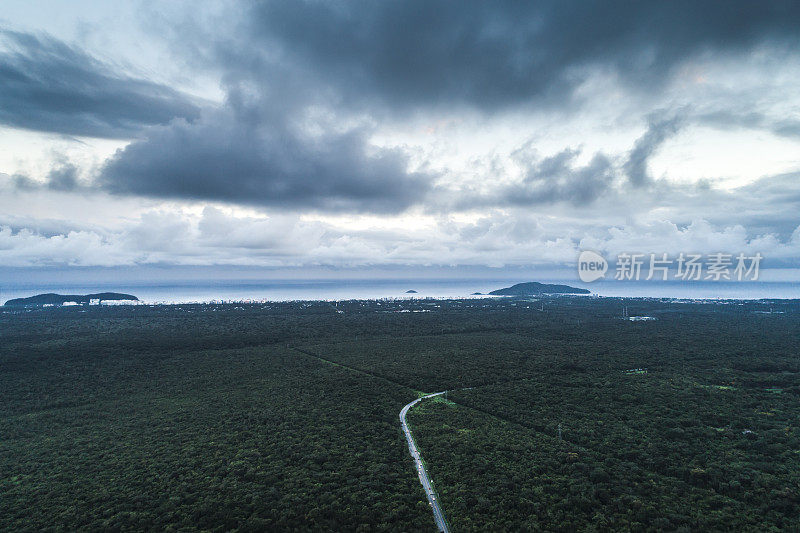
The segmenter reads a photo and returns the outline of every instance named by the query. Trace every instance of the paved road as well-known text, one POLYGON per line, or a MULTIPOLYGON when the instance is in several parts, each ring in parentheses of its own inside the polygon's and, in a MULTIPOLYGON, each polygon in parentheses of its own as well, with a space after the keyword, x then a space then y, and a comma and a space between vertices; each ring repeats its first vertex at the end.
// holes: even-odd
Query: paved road
POLYGON ((410 453, 415 463, 421 483, 426 494, 434 515, 435 522, 439 530, 445 533, 449 533, 449 529, 445 520, 444 514, 440 506, 439 498, 434 488, 426 470, 422 462, 421 456, 416 446, 406 420, 406 415, 409 410, 423 399, 433 397, 444 394, 444 391, 424 396, 413 401, 406 405, 401 411, 399 415, 402 427, 407 439, 410 453))

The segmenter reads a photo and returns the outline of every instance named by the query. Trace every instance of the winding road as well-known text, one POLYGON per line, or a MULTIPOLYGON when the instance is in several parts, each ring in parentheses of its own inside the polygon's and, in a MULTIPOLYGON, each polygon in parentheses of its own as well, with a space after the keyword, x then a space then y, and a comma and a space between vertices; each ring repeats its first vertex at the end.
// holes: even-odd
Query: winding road
POLYGON ((411 402, 402 409, 399 415, 402 427, 407 439, 410 453, 415 463, 421 483, 431 506, 435 522, 439 530, 445 533, 449 533, 449 529, 440 505, 439 499, 434 488, 422 461, 421 455, 416 446, 406 419, 407 412, 415 405, 425 398, 430 398, 444 394, 446 391, 426 395, 411 402))

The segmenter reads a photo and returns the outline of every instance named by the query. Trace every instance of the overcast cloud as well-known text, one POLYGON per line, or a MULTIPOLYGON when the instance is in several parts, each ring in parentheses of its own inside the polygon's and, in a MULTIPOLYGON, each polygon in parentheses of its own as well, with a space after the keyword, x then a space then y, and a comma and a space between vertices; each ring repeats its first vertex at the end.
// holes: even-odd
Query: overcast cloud
POLYGON ((46 35, 3 30, 0 33, 0 123, 17 128, 82 136, 117 138, 128 138, 138 135, 144 126, 169 123, 173 118, 180 117, 191 120, 198 116, 199 109, 189 98, 170 88, 142 79, 133 77, 95 59, 78 48, 46 35))
POLYGON ((419 1, 261 2, 208 5, 174 4, 162 13, 150 3, 137 24, 105 29, 76 1, 73 24, 115 43, 115 31, 126 33, 119 43, 151 42, 162 56, 143 55, 139 64, 113 60, 114 48, 102 51, 64 25, 36 26, 13 20, 0 21, 0 139, 7 148, 0 151, 0 265, 229 264, 283 266, 321 265, 472 265, 569 264, 582 246, 610 252, 632 247, 654 253, 687 247, 705 252, 762 250, 786 265, 800 261, 800 160, 800 99, 795 89, 800 80, 800 5, 795 2, 596 2, 476 3, 419 1), (168 84, 165 64, 185 65, 185 78, 214 81, 202 94, 220 94, 218 99, 193 96, 184 84, 168 84))

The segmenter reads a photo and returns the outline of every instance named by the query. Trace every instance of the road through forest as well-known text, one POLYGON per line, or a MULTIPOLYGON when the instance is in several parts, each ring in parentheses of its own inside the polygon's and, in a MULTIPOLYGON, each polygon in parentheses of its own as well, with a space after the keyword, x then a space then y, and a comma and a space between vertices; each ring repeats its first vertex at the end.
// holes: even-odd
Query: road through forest
POLYGON ((422 461, 421 455, 418 450, 415 443, 410 429, 407 424, 406 417, 407 413, 411 408, 422 400, 444 394, 446 391, 426 395, 411 402, 402 409, 399 415, 402 427, 407 439, 410 453, 414 460, 421 483, 431 506, 435 522, 439 530, 445 533, 449 533, 449 529, 445 519, 444 514, 441 508, 439 498, 433 486, 429 476, 422 461))

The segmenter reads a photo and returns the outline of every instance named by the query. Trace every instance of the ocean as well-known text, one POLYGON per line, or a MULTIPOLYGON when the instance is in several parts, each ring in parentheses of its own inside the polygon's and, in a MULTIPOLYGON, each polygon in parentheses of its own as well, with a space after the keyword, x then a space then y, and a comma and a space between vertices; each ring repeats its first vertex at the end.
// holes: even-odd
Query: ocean
MULTIPOLYGON (((351 279, 255 280, 251 279, 233 280, 202 280, 158 282, 132 281, 89 283, 8 283, 0 287, 0 301, 50 292, 65 294, 82 294, 111 291, 133 294, 145 303, 158 304, 192 303, 228 301, 271 301, 403 298, 466 298, 477 292, 484 293, 530 279, 511 280, 507 279, 351 279), (411 289, 417 293, 407 293, 411 289)), ((645 297, 691 299, 800 299, 800 283, 794 282, 643 282, 600 281, 588 284, 566 280, 540 280, 544 283, 556 283, 585 288, 600 296, 617 297, 645 297)))

